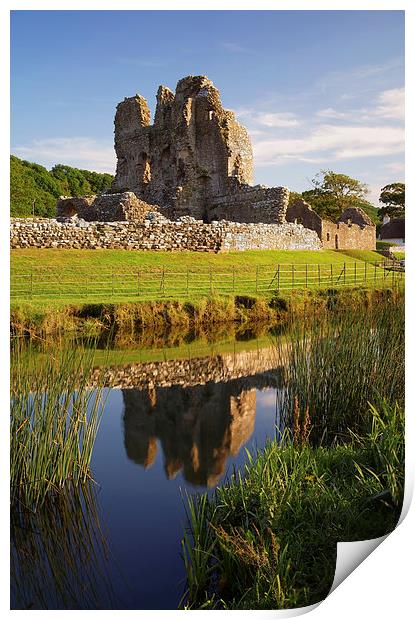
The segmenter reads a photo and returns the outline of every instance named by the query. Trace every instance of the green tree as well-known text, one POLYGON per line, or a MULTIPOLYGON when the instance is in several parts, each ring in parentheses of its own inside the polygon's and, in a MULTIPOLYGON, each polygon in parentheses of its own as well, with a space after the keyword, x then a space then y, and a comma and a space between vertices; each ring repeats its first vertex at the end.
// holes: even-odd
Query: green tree
POLYGON ((379 208, 379 214, 382 216, 387 215, 391 218, 404 217, 405 213, 405 183, 396 182, 387 185, 381 189, 380 197, 379 200, 386 206, 379 208))
POLYGON ((368 191, 367 185, 358 180, 341 173, 337 173, 329 170, 321 170, 312 180, 313 188, 302 192, 302 196, 321 217, 334 221, 339 218, 343 210, 349 207, 357 207, 363 209, 376 224, 379 220, 378 215, 378 211, 366 198, 368 191))
POLYGON ((10 212, 12 217, 27 217, 33 214, 45 217, 54 217, 56 213, 56 201, 60 195, 79 196, 87 194, 95 194, 110 188, 114 177, 109 174, 77 169, 60 164, 54 166, 50 172, 44 167, 37 164, 22 160, 15 156, 10 156, 10 212))

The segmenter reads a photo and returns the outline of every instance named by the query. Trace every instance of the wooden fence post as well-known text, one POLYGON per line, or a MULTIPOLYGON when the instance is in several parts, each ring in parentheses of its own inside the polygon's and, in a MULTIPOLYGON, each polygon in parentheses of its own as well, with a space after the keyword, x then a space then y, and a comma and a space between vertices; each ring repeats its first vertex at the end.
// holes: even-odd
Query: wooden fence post
POLYGON ((165 269, 163 265, 162 272, 162 295, 164 298, 165 294, 165 269))
POLYGON ((344 272, 343 277, 344 275, 343 280, 345 286, 346 283, 346 263, 344 263, 344 272))
POLYGON ((295 274, 295 268, 293 263, 292 265, 292 290, 294 290, 295 274))
POLYGON ((280 290, 280 264, 278 264, 278 294, 280 290))
POLYGON ((305 267, 305 286, 307 289, 308 285, 308 264, 306 264, 305 267))

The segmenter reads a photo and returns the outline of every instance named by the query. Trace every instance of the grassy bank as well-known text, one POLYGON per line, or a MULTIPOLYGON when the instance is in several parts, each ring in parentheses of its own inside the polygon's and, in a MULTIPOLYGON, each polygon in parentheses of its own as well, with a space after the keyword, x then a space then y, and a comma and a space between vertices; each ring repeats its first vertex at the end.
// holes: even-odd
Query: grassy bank
POLYGON ((98 334, 112 329, 125 334, 132 334, 144 329, 156 331, 178 328, 186 330, 199 330, 232 323, 243 324, 263 322, 272 323, 282 321, 293 315, 299 315, 305 312, 322 312, 356 304, 370 305, 384 299, 399 297, 402 293, 395 287, 391 288, 385 284, 382 288, 366 287, 359 287, 295 290, 268 297, 249 295, 207 296, 192 301, 188 300, 179 301, 169 300, 117 303, 70 303, 59 300, 48 302, 29 301, 11 304, 11 328, 14 333, 28 333, 34 335, 41 335, 65 331, 69 331, 86 334, 98 334))
POLYGON ((257 454, 250 456, 244 475, 236 474, 210 498, 206 495, 188 497, 189 530, 182 541, 187 577, 187 591, 182 603, 185 608, 224 609, 279 609, 306 606, 320 601, 329 593, 335 571, 337 542, 360 540, 378 537, 392 531, 399 518, 403 494, 404 472, 404 420, 400 406, 381 402, 378 408, 369 409, 370 426, 364 435, 350 434, 348 445, 336 445, 330 448, 310 447, 307 442, 307 433, 298 436, 301 446, 295 444, 292 438, 284 437, 282 447, 274 442, 257 454))
POLYGON ((277 438, 262 451, 250 456, 244 473, 235 474, 211 496, 205 494, 188 497, 190 529, 184 538, 183 549, 189 588, 182 604, 190 608, 248 609, 265 608, 275 609, 310 605, 324 598, 330 589, 335 570, 337 542, 378 537, 392 530, 399 517, 403 493, 404 441, 404 312, 403 299, 391 299, 361 309, 353 302, 345 312, 304 315, 290 327, 290 349, 282 350, 286 389, 277 394, 276 420, 277 438))

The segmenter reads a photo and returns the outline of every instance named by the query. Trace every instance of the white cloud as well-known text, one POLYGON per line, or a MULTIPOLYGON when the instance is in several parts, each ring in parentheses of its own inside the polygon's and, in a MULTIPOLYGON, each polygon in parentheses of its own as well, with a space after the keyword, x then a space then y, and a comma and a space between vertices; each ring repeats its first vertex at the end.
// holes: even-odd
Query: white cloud
POLYGON ((319 158, 327 161, 334 160, 384 155, 401 152, 404 148, 404 128, 384 126, 377 126, 341 125, 329 124, 318 126, 302 137, 277 138, 268 140, 257 140, 254 144, 254 152, 257 163, 261 165, 270 165, 281 162, 281 157, 289 157, 303 160, 316 153, 319 158))
POLYGON ((404 88, 397 89, 393 89, 384 91, 378 96, 378 104, 373 113, 378 117, 386 119, 397 120, 403 121, 405 112, 405 97, 404 88))
POLYGON ((226 50, 232 53, 251 53, 251 50, 245 47, 240 45, 233 42, 223 42, 219 45, 226 50))
POLYGON ((403 176, 405 172, 405 167, 404 163, 400 162, 391 162, 387 164, 385 164, 384 169, 388 171, 389 172, 403 176))
POLYGON ((73 138, 54 138, 34 140, 29 144, 23 145, 19 145, 12 147, 12 152, 19 157, 50 167, 58 163, 65 164, 94 171, 114 173, 116 161, 114 147, 106 142, 87 137, 75 137, 73 138))
POLYGON ((295 114, 286 112, 282 112, 278 113, 265 113, 257 115, 253 118, 256 122, 267 127, 294 127, 299 125, 299 120, 297 119, 295 114))
POLYGON ((320 110, 315 114, 319 117, 335 119, 344 119, 348 118, 348 114, 346 112, 342 112, 338 111, 331 107, 320 110))

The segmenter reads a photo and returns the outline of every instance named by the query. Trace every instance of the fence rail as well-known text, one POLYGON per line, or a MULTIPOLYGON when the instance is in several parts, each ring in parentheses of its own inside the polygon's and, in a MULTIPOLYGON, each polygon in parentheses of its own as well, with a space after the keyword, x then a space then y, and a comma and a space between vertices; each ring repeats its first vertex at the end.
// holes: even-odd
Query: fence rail
POLYGON ((185 269, 181 271, 171 271, 166 268, 155 269, 143 268, 134 271, 61 274, 57 271, 34 271, 30 273, 12 273, 10 289, 12 299, 65 298, 76 298, 90 300, 132 297, 137 299, 180 298, 203 296, 211 294, 228 295, 256 294, 273 296, 276 292, 308 288, 326 288, 344 286, 399 286, 404 280, 404 270, 398 261, 385 261, 379 262, 350 262, 327 264, 280 264, 272 266, 257 266, 257 268, 208 270, 185 269))

